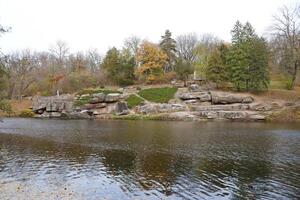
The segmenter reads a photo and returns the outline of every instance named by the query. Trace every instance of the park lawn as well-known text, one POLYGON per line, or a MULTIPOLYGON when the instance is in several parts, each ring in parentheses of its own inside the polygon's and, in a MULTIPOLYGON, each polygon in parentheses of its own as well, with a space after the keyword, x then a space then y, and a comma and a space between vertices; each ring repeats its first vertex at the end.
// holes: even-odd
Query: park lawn
POLYGON ((134 94, 131 94, 130 96, 126 98, 126 101, 129 108, 132 108, 138 105, 145 100, 143 100, 143 99, 134 94))
POLYGON ((152 88, 141 90, 138 94, 145 99, 152 102, 159 103, 166 103, 171 99, 173 99, 176 92, 177 92, 177 88, 171 87, 164 87, 160 88, 152 88))

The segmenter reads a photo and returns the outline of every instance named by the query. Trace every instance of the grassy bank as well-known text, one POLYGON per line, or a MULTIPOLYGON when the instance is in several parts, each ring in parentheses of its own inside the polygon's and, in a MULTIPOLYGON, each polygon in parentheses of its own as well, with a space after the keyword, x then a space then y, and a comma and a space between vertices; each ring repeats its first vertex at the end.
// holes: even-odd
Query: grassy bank
POLYGON ((152 88, 141 90, 138 94, 145 99, 151 102, 160 103, 166 103, 171 99, 173 99, 176 92, 177 92, 177 88, 171 87, 163 87, 159 88, 152 88))

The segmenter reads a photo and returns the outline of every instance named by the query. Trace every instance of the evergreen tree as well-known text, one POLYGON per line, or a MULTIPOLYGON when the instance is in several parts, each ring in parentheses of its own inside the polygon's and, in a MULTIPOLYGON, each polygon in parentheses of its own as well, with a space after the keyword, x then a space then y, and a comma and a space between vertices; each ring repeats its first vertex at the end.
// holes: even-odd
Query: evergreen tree
POLYGON ((226 63, 229 69, 229 76, 230 80, 233 84, 237 90, 259 90, 267 88, 269 80, 268 61, 268 52, 266 43, 264 39, 258 37, 250 23, 248 22, 244 25, 237 21, 232 31, 232 45, 229 50, 226 63))
POLYGON ((123 52, 119 52, 119 50, 114 47, 107 52, 107 53, 105 57, 101 66, 107 72, 107 76, 115 83, 122 86, 129 85, 133 83, 134 77, 134 70, 135 62, 134 58, 130 53, 129 51, 125 50, 121 51, 123 52))
POLYGON ((176 42, 172 37, 172 33, 168 30, 166 30, 164 35, 161 37, 162 39, 160 43, 160 46, 163 51, 164 51, 168 58, 167 59, 167 63, 165 67, 164 68, 164 72, 166 72, 174 70, 175 63, 176 59, 176 42))
POLYGON ((208 57, 208 64, 206 70, 206 78, 216 83, 217 85, 217 87, 219 87, 221 83, 225 82, 228 78, 228 74, 226 64, 226 56, 228 52, 228 47, 224 44, 220 44, 220 45, 213 49, 211 53, 208 57))

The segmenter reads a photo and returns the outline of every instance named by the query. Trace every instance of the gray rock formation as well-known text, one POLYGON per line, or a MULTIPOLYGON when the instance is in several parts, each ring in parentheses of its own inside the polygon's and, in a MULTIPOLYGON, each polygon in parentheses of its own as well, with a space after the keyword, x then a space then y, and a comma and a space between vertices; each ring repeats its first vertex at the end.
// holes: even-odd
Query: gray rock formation
POLYGON ((238 94, 227 93, 223 92, 211 92, 212 103, 215 104, 224 104, 241 103, 251 103, 255 100, 250 96, 246 96, 238 94))
POLYGON ((63 112, 61 111, 71 112, 73 109, 73 103, 74 99, 72 96, 68 95, 62 95, 58 97, 57 96, 47 97, 39 97, 33 98, 32 107, 33 112, 37 113, 38 114, 42 114, 44 111, 49 112, 63 112))
POLYGON ((126 115, 130 113, 130 112, 129 110, 126 102, 117 102, 115 106, 115 111, 116 115, 126 115))
POLYGON ((120 100, 122 95, 118 93, 110 93, 112 94, 107 94, 105 100, 106 103, 111 103, 116 102, 120 100))
POLYGON ((187 111, 188 109, 188 107, 184 105, 180 104, 167 104, 165 103, 161 104, 149 103, 151 104, 147 104, 140 106, 137 107, 137 112, 141 114, 148 114, 163 113, 167 113, 181 111, 187 111))
POLYGON ((91 104, 101 103, 105 101, 106 97, 107 96, 103 93, 97 93, 92 95, 92 99, 90 101, 91 104))
POLYGON ((183 93, 179 94, 179 98, 183 100, 192 100, 197 99, 201 102, 211 101, 211 96, 209 92, 194 92, 192 93, 183 93))

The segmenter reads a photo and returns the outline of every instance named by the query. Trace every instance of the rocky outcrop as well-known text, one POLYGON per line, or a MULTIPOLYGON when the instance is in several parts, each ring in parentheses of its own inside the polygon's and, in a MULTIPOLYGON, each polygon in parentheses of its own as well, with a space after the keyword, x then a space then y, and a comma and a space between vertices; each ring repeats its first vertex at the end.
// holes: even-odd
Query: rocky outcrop
POLYGON ((179 94, 179 97, 180 99, 185 101, 186 100, 199 100, 201 102, 206 102, 211 101, 211 96, 209 92, 189 92, 185 93, 179 94))
POLYGON ((33 98, 32 107, 32 111, 36 113, 38 116, 36 117, 60 117, 60 113, 65 112, 72 112, 74 108, 73 107, 74 98, 70 95, 63 95, 61 96, 41 97, 37 97, 33 98))
POLYGON ((105 102, 110 103, 116 102, 120 100, 121 98, 121 94, 117 93, 110 93, 112 94, 107 94, 105 98, 105 102))
POLYGON ((247 103, 251 103, 255 100, 250 96, 246 96, 238 94, 227 93, 223 92, 212 92, 211 95, 211 99, 213 104, 227 104, 240 103, 244 103, 249 104, 247 103))
POLYGON ((191 109, 195 111, 224 111, 228 111, 247 110, 251 107, 250 106, 246 104, 231 104, 227 105, 216 105, 200 106, 191 106, 191 109))
POLYGON ((130 113, 130 112, 129 110, 126 102, 117 102, 115 106, 115 109, 116 115, 126 115, 130 113))
POLYGON ((149 114, 166 113, 181 111, 185 111, 189 109, 184 105, 180 104, 172 104, 162 103, 164 104, 149 103, 151 104, 147 104, 140 106, 137 107, 137 113, 142 114, 149 114))

